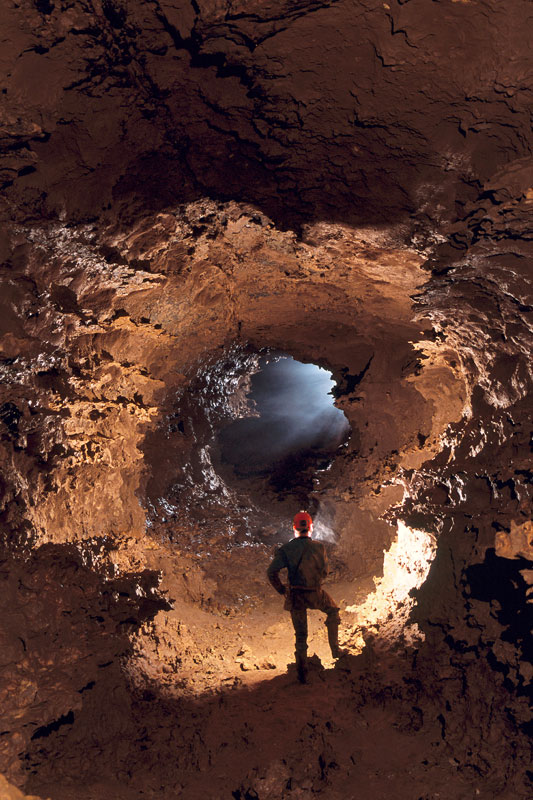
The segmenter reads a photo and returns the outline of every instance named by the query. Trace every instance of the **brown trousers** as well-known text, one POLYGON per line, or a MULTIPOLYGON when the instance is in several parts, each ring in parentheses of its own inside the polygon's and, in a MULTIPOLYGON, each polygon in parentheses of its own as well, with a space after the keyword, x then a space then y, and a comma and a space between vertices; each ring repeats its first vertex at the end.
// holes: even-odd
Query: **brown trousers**
POLYGON ((288 590, 284 608, 290 612, 295 634, 295 650, 297 655, 306 657, 307 651, 307 640, 308 632, 307 609, 315 609, 326 613, 325 624, 328 630, 328 638, 331 644, 332 636, 336 641, 340 620, 339 609, 332 597, 321 588, 313 589, 304 589, 295 587, 288 590))

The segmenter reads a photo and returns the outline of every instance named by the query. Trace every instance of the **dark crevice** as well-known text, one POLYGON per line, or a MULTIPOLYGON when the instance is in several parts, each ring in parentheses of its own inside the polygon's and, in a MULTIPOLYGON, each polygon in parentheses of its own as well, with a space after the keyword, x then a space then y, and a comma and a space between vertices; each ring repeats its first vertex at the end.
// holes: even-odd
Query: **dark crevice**
POLYGON ((66 715, 63 715, 58 719, 46 725, 37 728, 31 737, 31 740, 47 737, 53 733, 58 731, 61 727, 74 724, 74 713, 71 709, 66 715))

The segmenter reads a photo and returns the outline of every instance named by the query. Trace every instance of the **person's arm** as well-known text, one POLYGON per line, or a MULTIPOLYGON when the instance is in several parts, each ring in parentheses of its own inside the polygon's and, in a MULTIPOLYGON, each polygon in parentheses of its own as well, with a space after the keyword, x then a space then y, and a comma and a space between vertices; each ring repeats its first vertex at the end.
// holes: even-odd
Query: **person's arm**
POLYGON ((277 550, 274 558, 269 566, 267 570, 267 577, 270 583, 279 594, 285 594, 287 590, 285 585, 281 581, 279 575, 280 570, 287 567, 287 564, 280 549, 277 550))

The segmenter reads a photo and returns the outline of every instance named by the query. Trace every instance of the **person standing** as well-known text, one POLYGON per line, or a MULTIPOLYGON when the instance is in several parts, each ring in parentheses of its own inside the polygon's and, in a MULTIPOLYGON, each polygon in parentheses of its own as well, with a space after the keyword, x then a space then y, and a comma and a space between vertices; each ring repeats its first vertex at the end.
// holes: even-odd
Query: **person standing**
POLYGON ((301 683, 305 683, 307 679, 307 638, 308 634, 307 609, 317 609, 326 613, 325 623, 328 633, 328 640, 333 658, 338 659, 349 652, 339 647, 338 632, 340 621, 339 608, 331 596, 320 587, 328 572, 327 558, 324 543, 312 541, 313 520, 309 513, 301 511, 294 516, 293 525, 295 538, 279 548, 267 570, 268 580, 277 592, 285 596, 284 608, 290 612, 295 634, 295 654, 298 678, 301 683), (285 567, 288 573, 288 586, 284 585, 278 575, 285 567))

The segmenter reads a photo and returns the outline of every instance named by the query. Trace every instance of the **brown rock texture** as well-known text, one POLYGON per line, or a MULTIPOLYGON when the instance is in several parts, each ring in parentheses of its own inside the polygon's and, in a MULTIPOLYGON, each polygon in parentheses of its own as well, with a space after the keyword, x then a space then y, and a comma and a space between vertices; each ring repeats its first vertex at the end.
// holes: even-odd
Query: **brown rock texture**
POLYGON ((25 795, 14 786, 7 781, 4 777, 0 775, 0 797, 4 800, 39 800, 41 799, 34 796, 25 795))
POLYGON ((0 765, 2 797, 17 797, 17 789, 54 800, 175 797, 292 798, 531 798, 532 593, 532 212, 530 2, 523 0, 295 0, 186 0, 16 0, 2 9, 1 75, 0 472, 0 765), (351 426, 333 461, 294 476, 237 475, 225 464, 218 435, 233 422, 254 414, 249 387, 263 355, 280 353, 329 369, 335 381, 334 399, 351 426), (341 604, 347 657, 334 666, 317 616, 310 625, 312 668, 309 686, 295 685, 290 624, 263 578, 274 546, 290 537, 290 518, 304 503, 312 510, 331 557, 330 590, 341 604))

